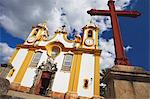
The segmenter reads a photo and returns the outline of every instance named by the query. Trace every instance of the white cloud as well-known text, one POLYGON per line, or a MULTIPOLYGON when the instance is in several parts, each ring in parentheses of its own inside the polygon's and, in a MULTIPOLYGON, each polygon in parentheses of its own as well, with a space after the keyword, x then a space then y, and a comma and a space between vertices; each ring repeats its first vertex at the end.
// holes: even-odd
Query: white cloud
POLYGON ((0 43, 0 62, 1 64, 6 63, 7 63, 10 58, 12 55, 15 49, 10 47, 9 47, 7 43, 0 43))
MULTIPOLYGON (((26 39, 28 34, 30 33, 32 25, 36 25, 41 22, 48 20, 48 25, 50 34, 53 34, 56 29, 60 27, 64 24, 66 24, 67 28, 67 29, 70 33, 73 27, 74 28, 79 32, 81 32, 81 28, 91 20, 91 17, 95 23, 100 27, 101 32, 100 32, 102 35, 103 31, 105 31, 111 28, 111 22, 109 17, 96 16, 92 17, 88 14, 87 15, 87 10, 90 10, 91 8, 100 9, 108 9, 107 2, 109 0, 79 0, 81 1, 75 0, 25 0, 1 0, 0 3, 0 12, 1 10, 0 17, 0 25, 3 27, 12 35, 19 38, 26 39)), ((98 41, 100 41, 101 49, 103 50, 102 55, 102 57, 101 62, 102 60, 101 68, 104 68, 112 66, 114 59, 115 55, 114 53, 114 49, 113 38, 108 41, 102 38, 98 41)), ((121 10, 126 8, 125 7, 129 5, 131 0, 116 0, 116 9, 117 9, 121 10)), ((129 47, 126 49, 130 49, 129 47)), ((8 56, 8 55, 9 54, 5 55, 8 56)))
POLYGON ((132 47, 128 45, 129 46, 123 48, 125 49, 123 50, 128 51, 132 49, 132 47))
POLYGON ((100 49, 102 50, 100 62, 101 62, 101 71, 103 69, 112 67, 114 64, 115 55, 114 44, 113 39, 105 40, 104 38, 100 38, 99 40, 100 44, 100 49))
MULTIPOLYGON (((50 12, 54 7, 54 1, 52 0, 42 0, 44 1, 38 0, 1 0, 0 3, 0 12, 1 10, 0 17, 0 24, 9 32, 14 36, 20 38, 25 39, 29 33, 31 29, 32 25, 35 25, 47 18, 50 12)), ((50 15, 49 17, 51 17, 50 15)))
MULTIPOLYGON (((55 30, 63 24, 67 24, 68 31, 72 29, 70 28, 74 28, 80 32, 81 28, 90 21, 91 17, 91 16, 87 14, 87 10, 90 10, 91 8, 104 9, 108 9, 107 2, 107 0, 79 0, 81 1, 75 0, 42 0, 44 1, 38 0, 1 0, 0 3, 0 12, 1 10, 0 17, 0 24, 9 32, 14 36, 20 38, 25 39, 29 33, 32 25, 35 25, 41 22, 44 22, 44 20, 48 20, 48 24, 50 33, 54 33, 55 30), (62 12, 63 13, 67 14, 65 16, 61 16, 62 12)), ((101 30, 102 31, 106 30, 111 27, 110 23, 110 19, 107 17, 93 17, 94 20, 98 20, 100 21, 95 23, 99 26, 100 26, 101 30), (104 19, 108 18, 108 20, 106 20, 104 19)), ((117 9, 123 9, 127 6, 128 6, 131 0, 116 0, 116 3, 117 9)))
POLYGON ((116 3, 115 3, 117 7, 117 9, 122 10, 120 9, 125 9, 128 5, 129 7, 129 5, 131 2, 131 0, 116 0, 116 3))

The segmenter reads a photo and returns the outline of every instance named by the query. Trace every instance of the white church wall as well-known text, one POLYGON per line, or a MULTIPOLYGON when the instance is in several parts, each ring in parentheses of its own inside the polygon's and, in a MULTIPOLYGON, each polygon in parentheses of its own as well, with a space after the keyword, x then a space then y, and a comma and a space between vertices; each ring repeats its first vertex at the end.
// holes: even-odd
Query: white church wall
POLYGON ((49 43, 46 41, 39 41, 41 42, 37 45, 40 46, 45 46, 49 43))
POLYGON ((94 78, 94 58, 93 54, 83 54, 82 57, 81 65, 80 70, 79 78, 78 87, 78 91, 77 92, 79 96, 93 97, 91 96, 93 96, 93 92, 94 78), (88 88, 84 88, 84 79, 87 79, 88 81, 88 88))
MULTIPOLYGON (((34 78, 36 74, 35 72, 37 68, 29 67, 28 67, 25 74, 21 83, 22 86, 31 87, 32 87, 34 79, 34 78)), ((46 62, 47 58, 47 52, 46 51, 38 50, 39 51, 43 52, 42 53, 42 55, 39 62, 37 66, 38 67, 43 63, 41 62, 46 62)))
POLYGON ((56 57, 55 61, 57 64, 58 71, 56 73, 53 84, 52 89, 52 91, 64 93, 67 92, 68 88, 69 81, 70 77, 70 72, 65 72, 61 70, 63 62, 65 52, 61 52, 59 56, 56 57))
POLYGON ((34 78, 36 74, 35 71, 37 69, 33 68, 29 68, 31 67, 27 68, 26 72, 21 82, 21 86, 31 87, 33 84, 34 78))
POLYGON ((7 75, 6 79, 7 79, 11 82, 9 83, 13 82, 13 81, 15 78, 24 60, 28 52, 28 49, 19 49, 19 50, 17 54, 12 62, 12 66, 14 67, 15 71, 12 76, 13 77, 8 77, 7 75))

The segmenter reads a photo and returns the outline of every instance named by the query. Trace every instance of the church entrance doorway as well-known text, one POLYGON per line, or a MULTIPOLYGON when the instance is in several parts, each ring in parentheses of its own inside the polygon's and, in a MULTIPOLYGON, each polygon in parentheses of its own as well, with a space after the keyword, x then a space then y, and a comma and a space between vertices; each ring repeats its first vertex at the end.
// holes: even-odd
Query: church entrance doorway
POLYGON ((48 71, 43 71, 42 74, 40 82, 40 85, 39 90, 40 88, 39 93, 41 95, 46 95, 49 88, 50 81, 51 79, 51 73, 48 71))

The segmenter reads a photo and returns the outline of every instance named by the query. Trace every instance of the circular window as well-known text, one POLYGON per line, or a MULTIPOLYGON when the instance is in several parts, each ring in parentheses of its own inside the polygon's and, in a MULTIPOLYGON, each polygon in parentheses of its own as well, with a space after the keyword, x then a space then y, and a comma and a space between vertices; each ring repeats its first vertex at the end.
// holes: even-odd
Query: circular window
POLYGON ((60 48, 56 46, 55 46, 53 47, 52 48, 52 53, 51 54, 52 58, 55 58, 60 52, 60 48))

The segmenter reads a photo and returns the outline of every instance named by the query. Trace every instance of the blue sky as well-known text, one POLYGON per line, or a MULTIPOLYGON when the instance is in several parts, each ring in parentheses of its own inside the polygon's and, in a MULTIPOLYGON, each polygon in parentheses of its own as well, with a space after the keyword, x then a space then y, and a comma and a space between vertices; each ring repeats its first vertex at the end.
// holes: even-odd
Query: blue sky
POLYGON ((138 10, 142 15, 139 17, 134 19, 132 18, 120 18, 121 29, 123 38, 124 40, 124 44, 126 45, 130 44, 133 48, 127 55, 131 63, 132 64, 136 66, 141 66, 146 69, 149 70, 150 70, 149 55, 149 37, 149 6, 149 0, 138 0, 138 1, 133 8, 133 10, 138 10))
MULTIPOLYGON (((131 18, 119 17, 119 20, 121 31, 124 44, 125 48, 126 46, 130 46, 133 48, 126 53, 129 60, 132 65, 143 67, 145 69, 150 71, 149 54, 149 15, 149 0, 130 0, 134 3, 130 3, 130 5, 126 7, 128 8, 126 9, 133 10, 138 10, 142 14, 140 17, 136 18, 131 18)), ((0 15, 0 43, 7 44, 11 50, 12 49, 15 48, 17 44, 21 44, 24 42, 23 38, 27 37, 28 33, 31 29, 31 24, 29 25, 25 25, 25 27, 28 27, 27 33, 26 31, 22 31, 22 33, 18 34, 20 31, 16 31, 18 32, 15 34, 16 33, 5 26, 4 26, 1 20, 1 13, 0 15), (26 36, 21 36, 24 35, 26 36)), ((102 36, 105 40, 109 39, 108 40, 112 38, 112 34, 110 29, 109 31, 105 31, 105 33, 101 33, 101 38, 102 36)), ((36 17, 33 22, 32 20, 32 25, 35 25, 42 21, 36 21, 36 17)), ((0 57, 1 57, 0 61, 3 61, 1 60, 5 55, 9 56, 6 54, 1 53, 0 57)), ((65 20, 64 17, 63 20, 65 20)), ((69 20, 69 19, 70 18, 66 19, 69 20)), ((80 20, 80 19, 81 18, 77 19, 80 20)), ((24 29, 25 28, 21 29, 24 30, 24 29)), ((64 21, 67 22, 69 21, 64 21)), ((74 26, 76 25, 71 25, 74 26)), ((69 14, 71 14, 70 12, 69 14)), ((81 26, 80 28, 82 28, 81 26)), ((71 17, 72 19, 72 16, 71 17)), ((11 27, 11 24, 10 25, 11 27)), ((20 26, 21 28, 21 25, 20 26)), ((78 29, 77 30, 78 32, 78 29)), ((12 55, 12 52, 11 53, 12 55)))

